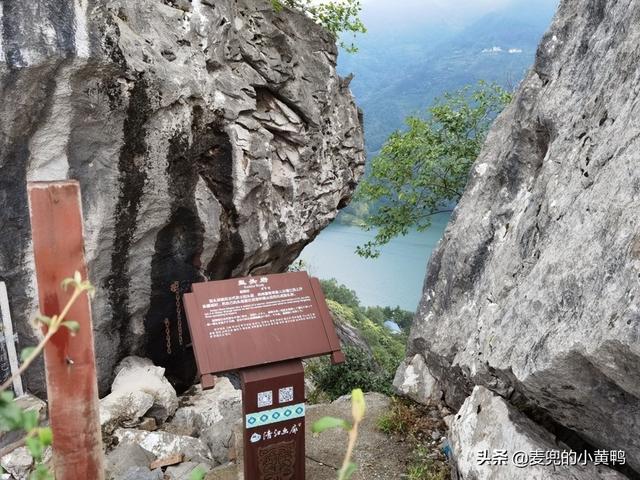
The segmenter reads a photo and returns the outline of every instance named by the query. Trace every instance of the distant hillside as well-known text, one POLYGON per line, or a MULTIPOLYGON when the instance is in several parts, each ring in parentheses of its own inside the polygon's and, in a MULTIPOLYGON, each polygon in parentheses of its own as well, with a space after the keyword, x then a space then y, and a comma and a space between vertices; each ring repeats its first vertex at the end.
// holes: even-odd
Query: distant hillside
POLYGON ((404 118, 409 114, 422 112, 429 106, 434 97, 482 79, 497 82, 506 87, 512 88, 516 86, 532 63, 538 41, 548 26, 556 5, 555 0, 537 2, 515 2, 508 7, 485 16, 462 28, 425 26, 404 31, 374 31, 357 41, 360 50, 356 55, 341 54, 339 69, 342 74, 354 73, 355 77, 351 85, 358 103, 364 109, 367 149, 370 154, 377 152, 390 133, 402 127, 404 118))

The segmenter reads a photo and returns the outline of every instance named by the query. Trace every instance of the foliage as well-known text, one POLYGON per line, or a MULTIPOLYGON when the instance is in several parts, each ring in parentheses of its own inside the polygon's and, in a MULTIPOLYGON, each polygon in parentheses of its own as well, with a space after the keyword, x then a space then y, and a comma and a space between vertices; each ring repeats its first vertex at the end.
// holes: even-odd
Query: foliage
POLYGON ((431 225, 431 217, 440 212, 450 211, 452 205, 458 201, 466 184, 470 168, 479 153, 494 117, 511 101, 511 94, 497 85, 481 82, 473 89, 467 87, 436 100, 433 106, 429 108, 427 117, 410 116, 406 120, 407 130, 394 132, 383 146, 379 155, 373 159, 369 175, 361 184, 356 197, 360 201, 376 203, 377 211, 365 218, 364 229, 376 231, 375 239, 357 248, 357 254, 366 257, 375 257, 380 254, 379 247, 400 235, 405 235, 413 228, 423 231, 431 225))
POLYGON ((360 304, 359 300, 354 290, 350 289, 344 285, 339 283, 335 278, 328 280, 321 280, 321 286, 326 298, 345 306, 352 308, 359 308, 360 304))
POLYGON ((348 346, 343 348, 346 359, 344 363, 336 365, 331 365, 328 359, 324 358, 308 362, 307 371, 316 385, 318 390, 327 394, 331 401, 348 393, 354 386, 366 391, 371 391, 383 393, 388 395, 392 393, 391 385, 393 378, 393 371, 384 370, 364 351, 355 347, 348 346))
POLYGON ((379 307, 362 307, 355 292, 334 280, 321 280, 322 287, 329 307, 337 323, 347 325, 358 332, 368 348, 363 348, 353 345, 348 345, 343 348, 346 359, 342 365, 331 365, 327 358, 309 361, 307 365, 307 371, 317 387, 314 397, 326 396, 330 400, 349 393, 355 386, 365 391, 374 391, 389 395, 392 391, 392 383, 395 373, 405 354, 406 335, 393 333, 382 323, 386 320, 395 318, 386 315, 391 312, 405 312, 395 314, 399 317, 411 314, 400 309, 391 309, 379 307))
POLYGON ((412 445, 412 452, 406 475, 409 480, 445 480, 450 478, 450 469, 446 459, 441 451, 433 447, 430 432, 435 429, 444 432, 445 426, 441 420, 437 419, 438 415, 433 415, 429 410, 429 406, 421 405, 404 398, 393 398, 389 411, 378 419, 377 427, 384 433, 397 436, 412 445))
POLYGON ((74 303, 86 291, 91 297, 94 292, 94 288, 88 280, 82 280, 80 273, 75 271, 74 277, 63 280, 61 287, 65 290, 72 285, 73 291, 67 303, 60 314, 49 317, 39 314, 36 318, 37 322, 47 328, 44 337, 36 347, 25 348, 21 353, 22 364, 16 373, 0 386, 0 433, 15 431, 24 431, 24 437, 19 441, 4 449, 2 453, 7 454, 24 445, 28 450, 35 462, 35 466, 29 477, 30 480, 49 480, 54 478, 50 471, 43 463, 43 455, 45 450, 53 441, 52 430, 48 427, 39 427, 38 423, 39 419, 36 411, 22 409, 15 401, 12 393, 6 391, 10 386, 15 378, 23 373, 39 355, 50 340, 62 327, 69 330, 72 336, 76 334, 80 326, 77 321, 70 320, 65 317, 74 303))
MULTIPOLYGON (((321 25, 336 39, 344 32, 355 34, 360 33, 366 33, 366 29, 359 16, 362 9, 361 0, 342 0, 317 3, 310 0, 270 0, 277 13, 286 7, 301 11, 321 25)), ((340 42, 340 46, 349 52, 354 52, 358 49, 353 43, 347 44, 340 42)))
POLYGON ((405 353, 406 336, 392 333, 388 328, 381 323, 374 322, 368 316, 365 309, 349 307, 331 300, 326 301, 331 310, 337 318, 337 320, 347 323, 356 328, 371 350, 375 363, 385 371, 392 377, 401 361, 404 359, 405 353))
POLYGON ((422 432, 428 430, 431 425, 428 414, 424 407, 407 399, 393 397, 389 411, 378 419, 378 428, 384 433, 391 435, 399 435, 404 438, 416 438, 422 432))
POLYGON ((365 311, 365 315, 375 322, 383 325, 385 321, 390 320, 396 323, 404 333, 408 333, 413 321, 414 313, 403 309, 398 306, 394 307, 377 307, 367 307, 365 311))
POLYGON ((7 391, 0 392, 0 432, 21 431, 26 432, 22 441, 17 442, 16 446, 20 446, 25 445, 35 461, 35 469, 30 476, 30 480, 47 480, 54 478, 43 463, 43 457, 44 451, 52 442, 52 433, 49 427, 40 428, 38 424, 39 421, 38 412, 34 410, 23 410, 15 401, 12 393, 7 391))
POLYGON ((351 395, 353 424, 345 420, 333 417, 324 417, 315 422, 312 426, 312 432, 315 434, 321 433, 326 430, 332 428, 341 428, 348 433, 348 444, 343 463, 338 472, 338 480, 348 480, 357 469, 355 464, 351 460, 356 441, 357 441, 359 425, 364 418, 366 410, 366 405, 363 393, 361 389, 353 389, 351 395))
POLYGON ((446 462, 442 461, 438 461, 430 457, 432 454, 426 446, 420 445, 413 451, 411 460, 408 468, 407 475, 408 480, 447 480, 451 478, 450 468, 446 462))

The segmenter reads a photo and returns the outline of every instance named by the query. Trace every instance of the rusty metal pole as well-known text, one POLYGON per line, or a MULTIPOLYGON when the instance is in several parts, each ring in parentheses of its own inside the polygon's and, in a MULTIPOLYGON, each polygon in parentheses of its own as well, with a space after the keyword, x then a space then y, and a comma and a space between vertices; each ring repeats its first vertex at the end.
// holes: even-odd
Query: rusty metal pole
MULTIPOLYGON (((50 423, 53 433, 53 455, 55 478, 62 480, 104 480, 104 464, 99 416, 97 382, 91 312, 88 296, 83 294, 75 303, 68 314, 68 319, 78 321, 81 327, 74 337, 67 329, 61 328, 44 349, 50 423)), ((64 292, 60 285, 64 278, 73 277, 75 270, 81 273, 83 279, 87 279, 87 270, 85 261, 80 191, 79 184, 74 181, 55 182, 32 182, 28 184, 28 193, 34 254, 40 309, 43 314, 49 316, 60 313, 70 296, 70 292, 64 292)))

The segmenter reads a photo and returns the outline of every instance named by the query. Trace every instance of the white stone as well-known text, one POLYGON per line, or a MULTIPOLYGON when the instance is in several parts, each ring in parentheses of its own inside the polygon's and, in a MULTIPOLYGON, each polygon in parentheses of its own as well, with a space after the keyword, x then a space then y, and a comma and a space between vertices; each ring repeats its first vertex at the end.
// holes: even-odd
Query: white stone
POLYGON ((203 391, 200 385, 196 386, 195 394, 183 400, 190 404, 178 409, 174 417, 167 426, 167 430, 174 432, 199 436, 207 445, 211 451, 212 457, 219 464, 225 463, 228 459, 229 448, 232 444, 232 430, 227 427, 242 418, 241 407, 241 392, 235 389, 227 377, 219 377, 214 388, 203 391))
POLYGON ((120 428, 116 430, 114 434, 120 443, 133 443, 154 454, 156 457, 161 458, 179 454, 184 454, 186 460, 209 463, 213 460, 209 449, 205 443, 199 439, 191 437, 171 434, 167 432, 159 431, 150 432, 141 430, 120 428))
POLYGON ((29 452, 26 447, 20 447, 0 459, 0 464, 5 471, 12 475, 14 480, 27 480, 30 471, 33 464, 33 460, 29 452))
POLYGON ((442 392, 436 380, 431 374, 421 354, 416 354, 409 360, 404 360, 399 367, 396 373, 393 384, 398 393, 406 396, 420 403, 426 403, 439 400, 442 396, 442 392))
POLYGON ((518 468, 511 459, 516 452, 524 452, 528 454, 533 451, 568 450, 568 447, 562 444, 547 431, 530 420, 501 398, 485 388, 477 386, 455 417, 451 428, 450 437, 452 452, 456 466, 459 480, 604 480, 622 480, 628 477, 610 469, 590 464, 585 467, 579 466, 554 466, 530 465, 525 468, 518 468), (506 450, 508 459, 506 465, 492 465, 488 462, 481 465, 478 459, 480 454, 486 450, 491 456, 495 450, 506 450))
POLYGON ((154 416, 159 416, 162 421, 174 414, 178 406, 178 400, 175 390, 164 376, 164 368, 154 366, 150 360, 131 356, 124 359, 118 366, 116 370, 116 377, 112 385, 112 392, 100 401, 100 419, 102 424, 115 420, 137 420, 154 407, 154 416))

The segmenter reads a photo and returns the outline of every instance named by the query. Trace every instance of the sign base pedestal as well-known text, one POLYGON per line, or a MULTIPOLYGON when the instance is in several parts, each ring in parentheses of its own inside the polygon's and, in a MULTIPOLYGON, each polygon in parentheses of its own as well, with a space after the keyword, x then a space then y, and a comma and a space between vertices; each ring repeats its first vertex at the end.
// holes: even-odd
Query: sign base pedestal
POLYGON ((301 360, 292 360, 257 367, 247 368, 240 371, 244 424, 244 479, 249 480, 277 479, 282 480, 305 480, 305 411, 304 372, 301 360))

